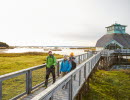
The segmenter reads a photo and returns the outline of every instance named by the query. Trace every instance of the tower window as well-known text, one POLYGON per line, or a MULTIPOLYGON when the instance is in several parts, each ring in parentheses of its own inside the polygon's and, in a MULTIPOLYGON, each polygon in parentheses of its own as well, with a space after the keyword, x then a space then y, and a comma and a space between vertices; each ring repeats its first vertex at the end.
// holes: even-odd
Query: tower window
POLYGON ((114 28, 118 29, 120 27, 117 26, 114 28))
POLYGON ((114 27, 112 27, 112 30, 114 30, 114 27))
POLYGON ((122 29, 125 29, 125 27, 122 27, 122 29))
POLYGON ((120 25, 119 27, 120 31, 122 28, 120 25))

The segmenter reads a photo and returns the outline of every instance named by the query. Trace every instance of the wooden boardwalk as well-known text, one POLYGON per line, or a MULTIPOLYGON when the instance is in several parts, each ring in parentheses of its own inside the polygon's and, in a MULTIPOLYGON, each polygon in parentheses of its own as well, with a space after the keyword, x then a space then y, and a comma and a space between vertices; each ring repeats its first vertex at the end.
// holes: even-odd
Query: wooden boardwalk
POLYGON ((99 60, 101 56, 101 54, 99 51, 98 53, 92 56, 83 62, 78 65, 75 70, 72 71, 63 77, 58 80, 54 84, 50 86, 46 89, 37 95, 33 98, 30 100, 74 100, 74 99, 79 92, 82 87, 84 83, 95 66, 99 60))
MULTIPOLYGON (((0 76, 0 100, 2 100, 2 92, 3 94, 2 87, 2 82, 9 79, 22 75, 26 75, 26 87, 24 92, 23 93, 16 96, 11 99, 14 100, 50 100, 51 97, 51 100, 73 100, 78 93, 82 86, 85 81, 85 79, 87 79, 89 75, 95 66, 99 61, 101 57, 108 57, 115 53, 118 53, 118 51, 110 50, 104 50, 96 53, 90 52, 76 56, 77 61, 79 65, 78 65, 76 69, 72 71, 65 76, 61 78, 62 77, 58 77, 57 81, 54 84, 50 83, 47 89, 41 86, 44 82, 41 83, 36 86, 32 87, 32 81, 33 75, 32 77, 32 72, 39 69, 45 68, 46 65, 45 64, 37 66, 32 67, 27 69, 22 70, 7 74, 3 75, 0 76), (66 88, 62 88, 65 86, 66 86, 66 88), (35 91, 36 87, 38 89, 35 91)), ((130 49, 128 50, 120 50, 121 53, 126 53, 124 54, 130 53, 130 49)), ((57 68, 57 76, 59 76, 60 71, 58 66, 57 68)), ((62 60, 62 59, 60 60, 58 60, 58 65, 59 67, 62 60)))
MULTIPOLYGON (((69 100, 69 91, 68 86, 64 86, 63 89, 61 89, 55 92, 53 98, 53 100, 69 100)), ((30 94, 25 97, 20 99, 21 100, 29 100, 33 98, 37 95, 45 90, 45 89, 46 88, 42 87, 40 88, 32 93, 33 94, 30 94)), ((79 86, 79 78, 77 77, 75 77, 75 81, 74 79, 73 84, 74 89, 73 87, 73 93, 77 93, 75 92, 79 90, 77 90, 79 86)), ((85 78, 83 76, 83 74, 81 78, 85 78)), ((51 84, 50 82, 49 87, 51 84)), ((77 74, 77 76, 78 76, 78 75, 77 74)), ((59 77, 59 79, 60 79, 60 78, 59 77)))
MULTIPOLYGON (((68 90, 69 84, 65 86, 64 85, 63 89, 60 89, 53 94, 53 100, 69 100, 69 88, 68 90)), ((80 88, 79 82, 80 80, 84 80, 83 83, 85 80, 83 73, 84 69, 83 71, 82 69, 80 77, 82 79, 79 79, 79 73, 77 73, 73 79, 73 84, 72 84, 74 88, 73 87, 73 91, 72 89, 73 93, 75 93, 76 94, 78 90, 79 86, 80 88)), ((30 94, 25 97, 20 99, 21 100, 29 100, 33 98, 37 95, 45 90, 45 89, 46 88, 42 87, 40 88, 32 93, 33 94, 30 94)), ((57 81, 62 78, 63 77, 59 77, 57 80, 57 81)), ((51 82, 48 86, 48 87, 52 85, 52 84, 51 82)))
MULTIPOLYGON (((59 67, 62 60, 63 59, 60 59, 57 61, 58 65, 56 66, 58 66, 56 70, 57 80, 54 84, 51 83, 49 84, 47 89, 46 89, 41 85, 45 83, 43 82, 33 87, 32 86, 32 81, 33 77, 32 72, 39 69, 45 68, 47 66, 44 64, 40 65, 18 71, 3 75, 0 76, 0 100, 2 100, 3 97, 2 96, 3 93, 2 88, 2 82, 9 79, 22 75, 25 75, 26 80, 25 83, 26 87, 24 92, 15 96, 12 98, 9 99, 16 100, 44 100, 50 100, 50 97, 53 100, 69 100, 75 96, 78 92, 84 81, 85 80, 84 77, 86 77, 87 69, 86 67, 90 67, 91 64, 94 63, 93 60, 97 59, 96 61, 98 61, 97 56, 96 58, 95 56, 91 61, 87 61, 96 53, 91 52, 87 52, 87 53, 75 56, 78 64, 79 64, 76 69, 72 71, 65 76, 61 78, 59 75, 60 72, 59 67), (87 62, 90 63, 89 65, 85 66, 87 62), (65 86, 67 87, 63 88, 61 88, 65 86), (86 74, 85 72, 86 70, 86 74), (76 74, 76 78, 75 76, 76 74), (40 94, 40 98, 39 96, 40 94)), ((97 54, 98 58, 99 58, 100 54, 97 54)))
MULTIPOLYGON (((32 93, 21 98, 18 100, 29 100, 33 98, 37 95, 42 92, 47 88, 44 87, 40 87, 38 88, 32 92, 32 93)), ((52 85, 52 83, 51 81, 48 85, 48 87, 52 85)), ((62 77, 59 77, 56 81, 60 79, 62 77)))

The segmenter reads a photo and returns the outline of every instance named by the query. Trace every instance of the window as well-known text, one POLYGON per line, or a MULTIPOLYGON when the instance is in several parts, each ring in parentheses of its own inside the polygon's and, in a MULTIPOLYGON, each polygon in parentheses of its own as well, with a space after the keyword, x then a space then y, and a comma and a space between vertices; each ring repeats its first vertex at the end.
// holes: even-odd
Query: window
POLYGON ((120 27, 116 26, 116 30, 117 29, 120 27))
POLYGON ((123 27, 119 26, 119 29, 122 30, 122 28, 123 27))
POLYGON ((110 30, 112 30, 112 27, 110 27, 110 30))
POLYGON ((112 30, 114 30, 114 26, 113 25, 112 30))
POLYGON ((122 27, 122 29, 125 29, 125 27, 122 27))
POLYGON ((113 27, 110 27, 109 29, 110 31, 113 30, 113 27))

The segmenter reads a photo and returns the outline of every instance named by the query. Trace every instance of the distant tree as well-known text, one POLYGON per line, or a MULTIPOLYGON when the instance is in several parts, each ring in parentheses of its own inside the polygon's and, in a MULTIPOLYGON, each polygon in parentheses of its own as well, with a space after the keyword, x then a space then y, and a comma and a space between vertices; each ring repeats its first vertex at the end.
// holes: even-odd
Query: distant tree
POLYGON ((4 47, 9 48, 9 45, 3 42, 0 42, 0 47, 4 47))

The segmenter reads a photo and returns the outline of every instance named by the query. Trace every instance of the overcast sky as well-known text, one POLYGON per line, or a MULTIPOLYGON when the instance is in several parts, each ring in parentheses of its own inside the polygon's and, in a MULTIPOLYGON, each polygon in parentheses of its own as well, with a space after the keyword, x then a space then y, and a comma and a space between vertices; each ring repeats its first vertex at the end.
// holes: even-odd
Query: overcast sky
POLYGON ((105 27, 115 23, 116 20, 118 24, 128 25, 127 29, 127 33, 130 33, 130 0, 0 0, 0 41, 8 43, 10 45, 29 45, 42 46, 53 45, 60 46, 58 45, 67 46, 94 46, 97 40, 106 33, 106 31, 105 27))

